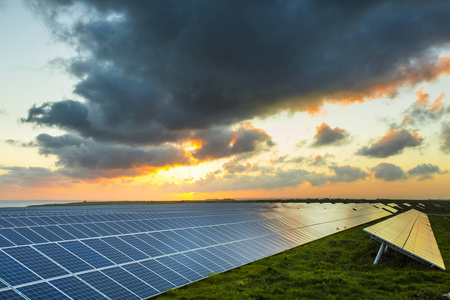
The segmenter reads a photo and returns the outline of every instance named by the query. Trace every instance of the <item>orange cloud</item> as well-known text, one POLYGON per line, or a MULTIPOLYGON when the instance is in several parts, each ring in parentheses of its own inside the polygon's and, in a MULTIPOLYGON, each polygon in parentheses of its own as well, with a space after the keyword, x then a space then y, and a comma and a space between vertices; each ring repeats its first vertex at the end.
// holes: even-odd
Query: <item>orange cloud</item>
POLYGON ((381 158, 385 158, 394 155, 399 154, 406 148, 413 148, 422 145, 423 139, 417 132, 413 131, 411 132, 405 129, 399 129, 397 130, 390 130, 376 142, 369 146, 364 146, 355 153, 357 154, 365 156, 381 158))
MULTIPOLYGON (((450 75, 450 56, 438 57, 437 61, 416 62, 406 65, 401 66, 394 72, 384 77, 368 83, 362 86, 358 86, 351 89, 330 91, 320 95, 310 95, 309 100, 299 106, 295 106, 297 111, 306 111, 311 114, 315 115, 320 112, 323 106, 326 102, 344 105, 349 105, 357 102, 361 103, 370 100, 384 98, 393 98, 397 93, 399 88, 406 86, 413 86, 422 82, 430 82, 436 80, 442 76, 450 75)), ((423 93, 420 89, 417 93, 419 103, 427 103, 429 95, 423 93)), ((445 97, 441 93, 440 98, 445 97)), ((439 106, 439 100, 436 105, 439 106)))

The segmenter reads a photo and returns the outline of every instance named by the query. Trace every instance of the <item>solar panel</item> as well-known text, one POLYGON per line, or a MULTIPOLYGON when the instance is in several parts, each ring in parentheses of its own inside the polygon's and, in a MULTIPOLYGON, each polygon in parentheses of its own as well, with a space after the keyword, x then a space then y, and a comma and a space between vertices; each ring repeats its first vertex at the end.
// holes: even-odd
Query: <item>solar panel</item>
POLYGON ((204 278, 212 274, 232 269, 253 261, 346 229, 390 215, 383 204, 353 204, 255 203, 207 203, 201 204, 167 205, 120 205, 98 206, 13 208, 0 209, 0 298, 59 299, 144 299, 204 278))
POLYGON ((139 299, 139 297, 106 275, 97 270, 93 272, 85 273, 78 275, 78 277, 111 299, 115 299, 119 300, 126 299, 139 299))
POLYGON ((50 281, 50 284, 55 287, 68 296, 74 299, 107 299, 106 297, 74 276, 66 277, 50 281))
POLYGON ((6 289, 8 290, 4 290, 0 291, 0 299, 17 300, 23 300, 26 298, 24 298, 19 294, 13 290, 11 289, 6 289))
MULTIPOLYGON (((398 251, 421 261, 445 270, 445 266, 436 241, 427 214, 412 209, 408 211, 366 228, 364 230, 372 235, 376 239, 383 243, 382 246, 386 245, 398 251)), ((380 248, 380 251, 375 263, 376 263, 381 255, 383 249, 380 248)))

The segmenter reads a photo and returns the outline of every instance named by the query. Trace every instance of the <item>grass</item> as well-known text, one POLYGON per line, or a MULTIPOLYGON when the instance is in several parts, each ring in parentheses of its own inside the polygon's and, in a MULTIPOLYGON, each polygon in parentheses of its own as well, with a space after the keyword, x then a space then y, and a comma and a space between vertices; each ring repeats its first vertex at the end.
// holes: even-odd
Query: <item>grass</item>
MULTIPOLYGON (((392 250, 384 254, 378 265, 372 265, 380 244, 376 242, 371 242, 368 234, 361 230, 370 224, 366 224, 319 240, 220 274, 216 274, 208 278, 175 290, 171 290, 155 298, 159 299, 275 299, 449 299, 441 295, 450 292, 450 272, 431 268, 392 250)), ((450 266, 450 221, 441 215, 431 215, 430 220, 445 263, 450 266)))

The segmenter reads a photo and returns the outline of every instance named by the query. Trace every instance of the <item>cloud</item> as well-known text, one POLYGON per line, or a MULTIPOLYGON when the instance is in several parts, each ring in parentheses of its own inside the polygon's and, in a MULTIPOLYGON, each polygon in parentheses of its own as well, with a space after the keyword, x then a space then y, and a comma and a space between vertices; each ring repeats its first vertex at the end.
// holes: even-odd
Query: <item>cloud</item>
POLYGON ((185 164, 189 164, 188 160, 181 149, 168 145, 156 147, 150 146, 140 148, 121 145, 102 144, 88 139, 84 139, 78 136, 68 134, 60 136, 51 136, 47 134, 40 134, 37 138, 40 153, 46 155, 56 155, 58 159, 57 165, 72 168, 103 169, 128 169, 147 166, 160 167, 168 165, 185 164))
POLYGON ((289 187, 294 188, 303 183, 310 172, 301 169, 282 171, 284 170, 279 169, 267 174, 261 174, 260 176, 240 175, 231 175, 224 177, 222 177, 209 173, 205 177, 198 180, 191 184, 186 185, 181 188, 181 191, 186 192, 205 192, 210 193, 218 191, 258 190, 270 190, 281 189, 289 187))
POLYGON ((356 154, 364 156, 379 158, 384 158, 401 153, 405 148, 411 148, 416 147, 421 145, 423 141, 423 138, 419 136, 417 132, 410 132, 405 129, 398 129, 396 130, 390 130, 386 135, 382 137, 376 142, 369 146, 365 146, 358 150, 356 154))
POLYGON ((52 171, 48 169, 39 167, 20 167, 16 166, 12 167, 5 167, 0 166, 1 170, 7 171, 7 173, 0 175, 0 186, 12 185, 24 187, 45 187, 66 186, 69 184, 66 177, 56 171, 52 171))
POLYGON ((233 159, 223 164, 222 168, 229 174, 240 173, 258 171, 260 170, 260 167, 256 164, 252 164, 248 162, 242 163, 241 164, 239 159, 233 159))
POLYGON ((332 158, 332 155, 330 155, 327 153, 323 154, 325 155, 316 155, 309 164, 311 166, 325 166, 327 158, 331 156, 332 158))
MULTIPOLYGON (((56 58, 51 64, 63 66, 65 71, 77 79, 73 93, 82 101, 49 99, 31 107, 21 122, 63 130, 66 134, 59 137, 41 135, 37 137, 40 154, 57 156, 61 173, 71 177, 94 177, 134 176, 160 167, 192 164, 245 154, 256 154, 275 146, 268 133, 244 123, 255 117, 269 115, 284 110, 317 112, 325 102, 351 103, 395 95, 399 87, 412 85, 450 74, 450 57, 437 57, 431 50, 447 44, 450 40, 450 2, 426 3, 385 1, 352 3, 327 1, 230 2, 202 1, 171 2, 98 0, 30 0, 30 5, 49 27, 57 39, 73 48, 77 55, 69 59, 56 58)), ((401 152, 403 148, 416 146, 423 141, 414 131, 402 142, 406 130, 392 132, 395 141, 379 142, 360 150, 363 156, 384 157, 401 152)), ((348 132, 338 127, 333 129, 324 123, 317 129, 314 146, 337 145, 348 137, 348 132)))
MULTIPOLYGON (((206 176, 195 181, 189 180, 181 186, 172 187, 179 192, 201 192, 212 193, 218 191, 260 190, 272 190, 288 188, 294 188, 308 181, 313 186, 320 186, 329 183, 348 182, 352 182, 365 179, 369 174, 357 167, 345 166, 337 166, 329 167, 333 174, 314 173, 303 169, 292 169, 284 170, 277 168, 267 168, 253 169, 254 166, 246 166, 240 165, 245 168, 241 168, 236 172, 230 172, 220 177, 220 172, 210 172, 206 176), (248 171, 260 171, 258 176, 243 174, 248 171)), ((230 164, 234 167, 239 166, 230 164)))
POLYGON ((193 135, 193 139, 199 142, 201 146, 193 152, 193 157, 200 160, 215 159, 246 153, 253 152, 262 147, 268 149, 274 145, 270 136, 261 129, 257 129, 248 124, 242 124, 236 129, 222 128, 218 128, 197 132, 193 135))
POLYGON ((422 181, 425 180, 429 179, 433 179, 433 174, 442 174, 447 173, 447 171, 443 171, 438 167, 440 166, 424 163, 423 164, 419 164, 415 167, 409 170, 407 173, 412 176, 418 176, 418 180, 422 181))
POLYGON ((349 134, 346 130, 336 127, 333 129, 327 124, 324 121, 320 126, 316 127, 316 133, 314 137, 315 142, 311 145, 314 147, 317 147, 329 145, 339 145, 343 142, 348 138, 349 134))
POLYGON ((414 104, 409 107, 404 113, 405 116, 401 124, 415 125, 417 123, 421 124, 425 123, 429 121, 435 121, 440 119, 447 110, 445 106, 441 100, 445 97, 445 93, 441 93, 435 100, 429 103, 430 94, 423 92, 423 86, 415 94, 417 95, 417 99, 414 104))
POLYGON ((450 153, 450 123, 443 123, 442 125, 441 136, 442 142, 441 146, 441 150, 446 153, 450 153))
POLYGON ((25 142, 18 140, 11 139, 7 139, 6 141, 5 139, 5 143, 13 146, 20 147, 25 147, 23 148, 30 147, 36 147, 37 145, 37 143, 33 141, 29 142, 25 142))
MULTIPOLYGON (((1 109, 0 107, 0 115, 5 115, 6 114, 6 110, 5 109, 1 109)), ((0 5, 1 7, 1 3, 0 5)))
POLYGON ((329 175, 323 173, 319 173, 311 172, 306 176, 305 181, 309 182, 313 186, 322 186, 328 183, 353 182, 363 180, 370 175, 359 168, 347 165, 345 166, 330 166, 329 169, 335 174, 329 175))
POLYGON ((330 177, 329 176, 329 181, 332 182, 352 182, 365 179, 369 174, 361 170, 361 169, 357 167, 353 167, 346 165, 348 166, 330 166, 329 169, 333 171, 334 171, 335 174, 330 177))
POLYGON ((372 172, 375 172, 375 178, 377 179, 381 179, 385 181, 394 181, 406 178, 405 175, 404 171, 400 167, 390 163, 381 163, 371 169, 372 172))
POLYGON ((449 24, 450 4, 445 2, 426 3, 382 1, 354 3, 318 1, 313 3, 290 1, 256 3, 191 1, 178 3, 154 2, 74 0, 70 1, 39 0, 31 3, 59 39, 75 48, 80 55, 64 62, 68 72, 79 78, 74 92, 86 101, 80 102, 66 100, 33 107, 24 121, 74 131, 85 137, 122 143, 155 144, 178 141, 195 130, 232 125, 257 116, 272 114, 282 109, 317 111, 325 100, 346 103, 394 95, 398 87, 431 80, 450 72, 450 59, 434 57, 428 49, 448 43, 450 39, 449 24), (67 14, 75 21, 68 22, 67 14))

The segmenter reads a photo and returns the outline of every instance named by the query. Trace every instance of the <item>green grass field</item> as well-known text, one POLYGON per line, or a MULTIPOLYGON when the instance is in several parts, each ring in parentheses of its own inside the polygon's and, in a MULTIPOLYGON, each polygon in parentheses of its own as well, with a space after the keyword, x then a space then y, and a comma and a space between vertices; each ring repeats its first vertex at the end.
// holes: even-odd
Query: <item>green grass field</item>
MULTIPOLYGON (((391 250, 384 254, 378 265, 372 265, 380 244, 371 240, 369 235, 361 230, 378 220, 313 242, 223 273, 214 275, 208 278, 178 289, 172 290, 160 295, 156 299, 295 299, 449 299, 441 295, 450 292, 450 272, 432 268, 391 250)), ((429 215, 430 220, 445 263, 450 267, 450 220, 445 219, 444 213, 439 215, 429 215)))

